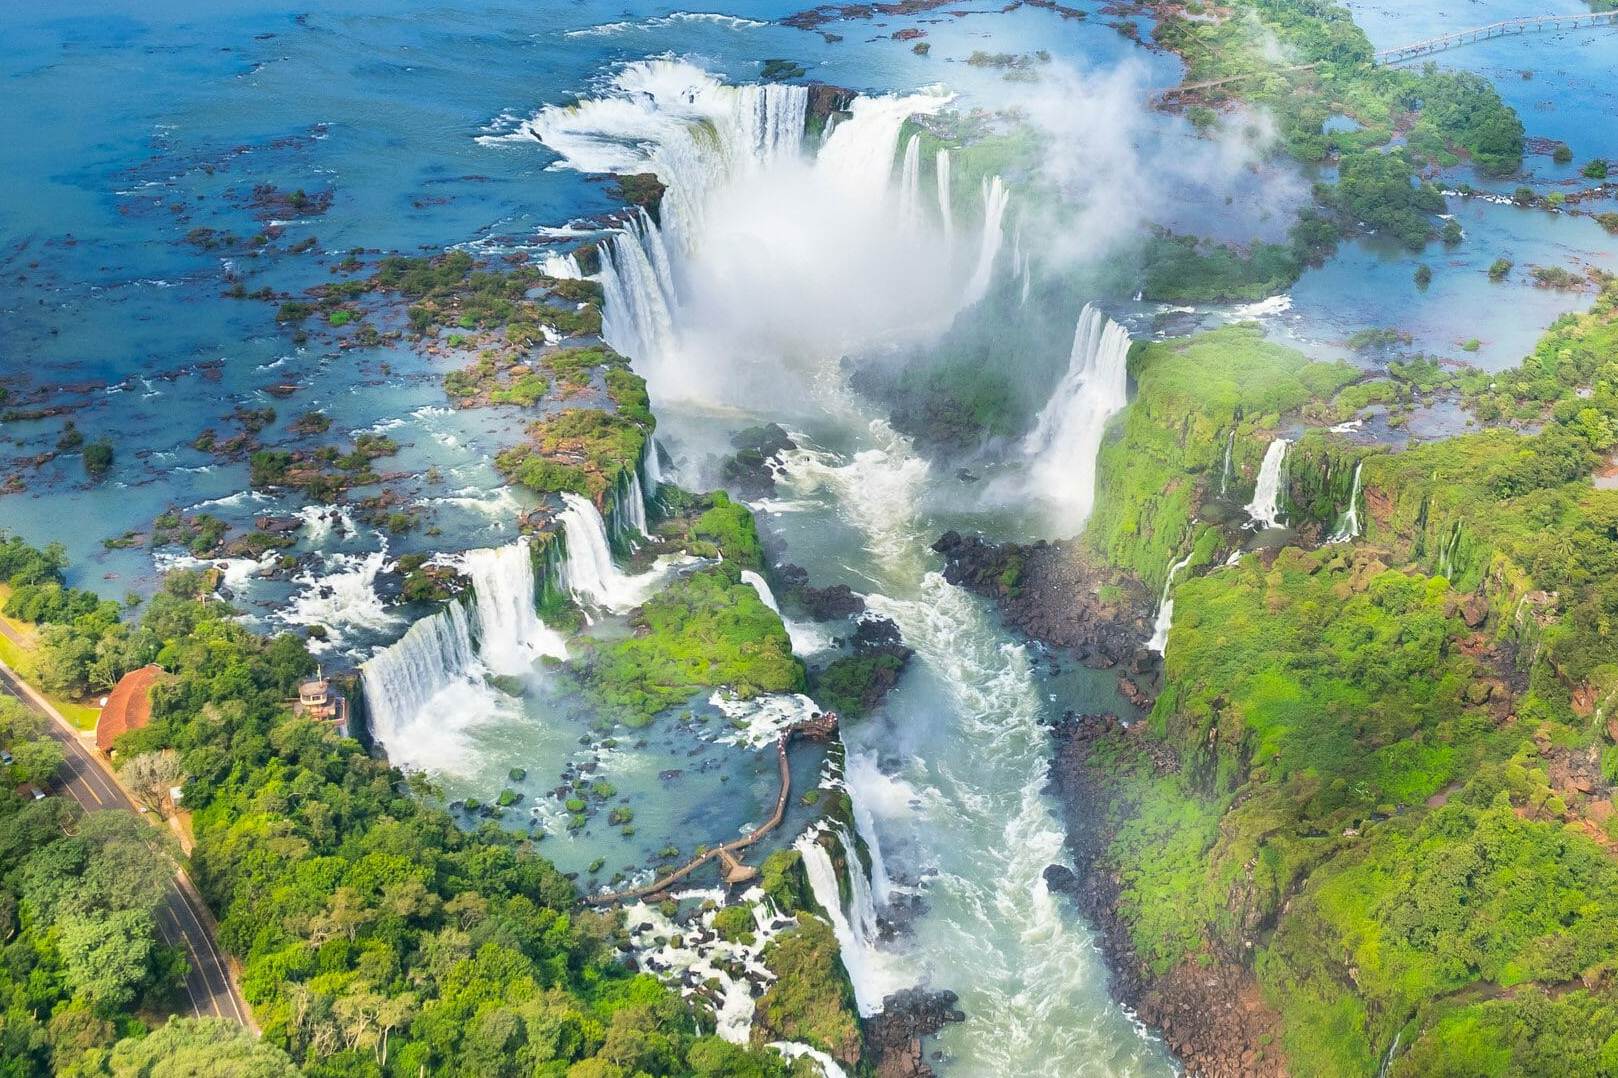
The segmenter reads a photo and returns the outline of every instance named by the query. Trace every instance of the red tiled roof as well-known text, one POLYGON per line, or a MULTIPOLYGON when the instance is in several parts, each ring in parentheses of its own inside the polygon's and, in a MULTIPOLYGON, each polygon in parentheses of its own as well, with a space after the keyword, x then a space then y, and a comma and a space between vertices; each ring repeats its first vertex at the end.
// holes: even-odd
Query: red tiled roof
POLYGON ((96 729, 97 748, 104 752, 109 751, 118 738, 130 730, 141 728, 149 721, 151 709, 150 690, 164 672, 154 663, 126 674, 113 690, 100 714, 96 729))

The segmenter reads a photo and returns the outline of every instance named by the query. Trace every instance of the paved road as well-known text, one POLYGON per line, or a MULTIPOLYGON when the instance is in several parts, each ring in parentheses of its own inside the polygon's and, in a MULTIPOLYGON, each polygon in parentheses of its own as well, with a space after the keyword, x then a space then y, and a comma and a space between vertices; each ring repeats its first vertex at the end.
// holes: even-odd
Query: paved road
MULTIPOLYGON (((156 912, 157 924, 166 944, 183 947, 190 964, 185 986, 192 1016, 228 1018, 253 1030, 251 1014, 232 979, 223 954, 214 938, 213 922, 197 890, 183 871, 177 871, 156 912)), ((115 809, 138 812, 138 807, 113 779, 100 758, 84 746, 64 718, 20 680, 13 671, 0 662, 0 691, 17 699, 51 719, 46 728, 64 747, 67 761, 54 784, 88 810, 115 809)))

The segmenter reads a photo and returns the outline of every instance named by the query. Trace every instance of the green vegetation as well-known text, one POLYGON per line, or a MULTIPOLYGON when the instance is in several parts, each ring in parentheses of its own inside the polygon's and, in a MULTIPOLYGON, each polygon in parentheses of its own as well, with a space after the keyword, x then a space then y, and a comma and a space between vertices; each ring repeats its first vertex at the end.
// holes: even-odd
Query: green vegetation
POLYGON ((88 476, 93 480, 100 481, 110 472, 114 458, 114 449, 110 439, 102 438, 84 445, 82 451, 83 465, 88 476))
MULTIPOLYGON (((131 631, 156 643, 167 678, 154 694, 152 721, 119 741, 120 757, 131 761, 162 753, 179 769, 195 837, 193 873, 219 922, 219 943, 242 963, 242 986, 265 1038, 251 1043, 206 1024, 176 1023, 144 1042, 112 1045, 177 1004, 179 956, 161 944, 150 912, 171 870, 155 845, 164 832, 125 812, 83 813, 54 797, 32 802, 0 791, 0 938, 0 1043, 11 1074, 45 1074, 85 1058, 87 1074, 165 1074, 163 1060, 215 1059, 207 1073, 286 1073, 278 1049, 316 1078, 356 1075, 783 1074, 785 1063, 769 1052, 750 1053, 696 1034, 692 1009, 650 975, 631 975, 616 959, 617 916, 578 910, 574 888, 523 839, 489 821, 470 833, 459 828, 420 778, 409 780, 319 723, 292 717, 286 701, 315 664, 296 637, 256 637, 228 606, 203 596, 201 574, 172 573, 131 631)), ((61 555, 0 542, 0 564, 17 587, 53 583, 61 555)), ((758 601, 741 585, 732 605, 758 601)))
POLYGON ((660 711, 684 703, 700 690, 727 686, 745 697, 766 692, 801 692, 805 686, 804 666, 792 655, 790 640, 779 617, 761 602, 752 588, 735 577, 736 568, 715 568, 690 574, 675 581, 645 603, 630 619, 636 635, 599 645, 586 660, 585 678, 597 695, 634 725, 647 722, 660 711))
POLYGON ((751 1042, 756 1046, 785 1038, 806 1043, 849 1063, 860 1058, 860 1032, 852 987, 840 961, 837 941, 829 922, 803 911, 798 912, 799 927, 772 940, 763 953, 764 962, 778 977, 757 1001, 751 1042))
POLYGON ((746 904, 726 906, 715 914, 713 927, 723 940, 750 946, 755 940, 755 922, 751 906, 746 904))
MULTIPOLYGON (((1097 744, 1090 765, 1112 789, 1112 836, 1102 864, 1122 883, 1115 908, 1150 976, 1233 962, 1250 968, 1267 1003, 1281 1017, 1288 1068, 1295 1074, 1372 1074, 1397 1038, 1393 1075, 1602 1073, 1618 1048, 1610 1029, 1618 998, 1609 970, 1618 927, 1618 828, 1612 808, 1618 774, 1618 650, 1609 627, 1618 599, 1618 492, 1593 489, 1588 475, 1618 444, 1618 286, 1609 284, 1590 313, 1559 319, 1518 370, 1461 374, 1457 382, 1477 415, 1534 425, 1532 435, 1499 427, 1364 458, 1361 542, 1254 557, 1180 583, 1162 690, 1143 736, 1110 735, 1097 744)), ((1104 493, 1091 532, 1119 562, 1149 573, 1217 475, 1219 417, 1275 414, 1331 387, 1299 388, 1299 362, 1255 364, 1237 326, 1182 343, 1139 346, 1131 359, 1142 389, 1101 456, 1104 493), (1242 353, 1263 378, 1223 390, 1219 373, 1242 353), (1206 400, 1175 399, 1174 384, 1201 389, 1206 400)), ((1317 519, 1343 499, 1319 478, 1347 472, 1343 449, 1316 433, 1298 440, 1289 470, 1292 504, 1317 519)), ((1414 392, 1458 379, 1420 356, 1391 373, 1414 392)))
POLYGON ((1233 466, 1256 466, 1280 417, 1355 381, 1361 375, 1347 364, 1313 363, 1300 353, 1265 340, 1262 329, 1252 323, 1227 326, 1187 339, 1139 344, 1131 351, 1129 369, 1137 385, 1137 398, 1115 423, 1115 432, 1105 440, 1098 458, 1096 507, 1085 530, 1088 544, 1115 564, 1130 569, 1153 586, 1159 585, 1169 565, 1185 552, 1195 513, 1210 482, 1217 491, 1227 443, 1235 431, 1233 466))

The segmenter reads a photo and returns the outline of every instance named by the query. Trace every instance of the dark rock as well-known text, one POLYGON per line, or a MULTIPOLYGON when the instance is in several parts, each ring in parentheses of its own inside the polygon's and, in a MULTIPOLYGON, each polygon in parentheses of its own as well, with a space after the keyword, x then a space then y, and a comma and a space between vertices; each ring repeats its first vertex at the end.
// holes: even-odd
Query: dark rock
POLYGON ((957 1006, 958 994, 948 990, 930 991, 920 988, 910 988, 886 997, 881 1012, 866 1022, 865 1032, 874 1072, 880 1078, 927 1078, 935 1073, 925 1062, 922 1039, 937 1033, 947 1023, 964 1021, 966 1016, 957 1006))

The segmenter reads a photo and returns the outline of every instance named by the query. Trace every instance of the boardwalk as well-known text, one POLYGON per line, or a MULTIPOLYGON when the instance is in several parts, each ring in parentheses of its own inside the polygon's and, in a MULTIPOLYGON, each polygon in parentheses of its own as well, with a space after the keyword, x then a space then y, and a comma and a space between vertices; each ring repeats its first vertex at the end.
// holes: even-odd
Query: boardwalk
POLYGON ((711 860, 733 861, 736 852, 750 847, 782 823, 791 791, 788 749, 794 737, 801 736, 819 740, 829 738, 836 730, 836 715, 829 713, 817 719, 796 724, 782 732, 777 741, 777 748, 780 788, 772 815, 757 828, 745 835, 702 852, 678 868, 641 887, 615 892, 606 892, 588 896, 585 900, 590 905, 601 906, 630 901, 665 891, 711 860))
POLYGON ((1539 15, 1507 20, 1439 36, 1377 52, 1374 61, 1379 65, 1394 64, 1493 38, 1537 32, 1618 25, 1618 10, 1562 15, 1539 15))

